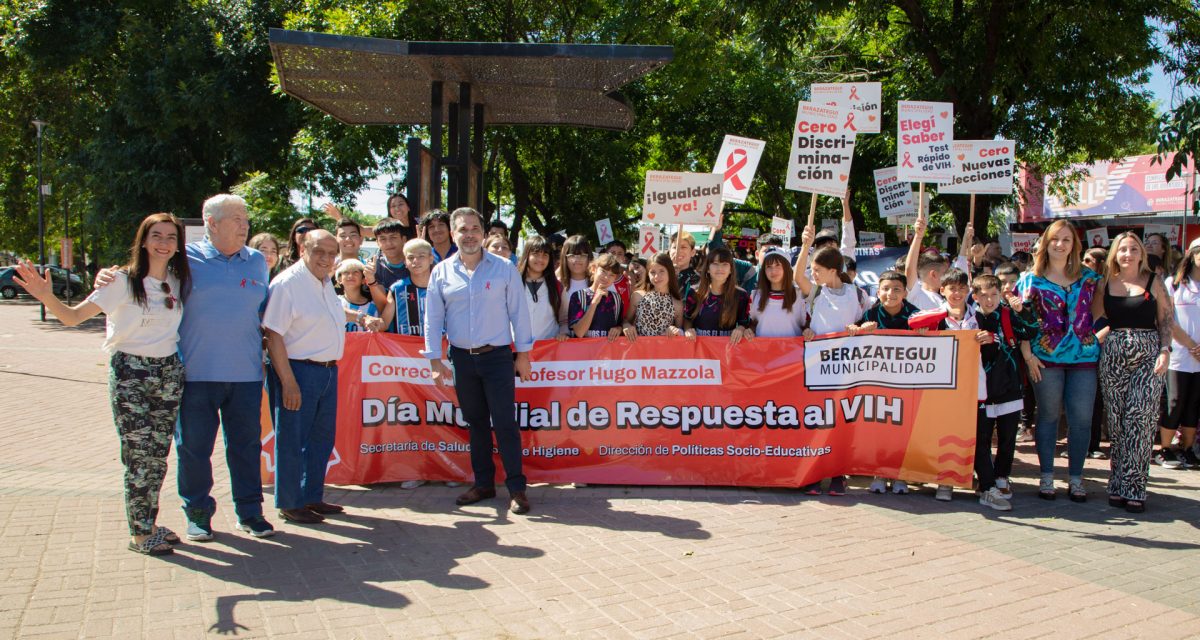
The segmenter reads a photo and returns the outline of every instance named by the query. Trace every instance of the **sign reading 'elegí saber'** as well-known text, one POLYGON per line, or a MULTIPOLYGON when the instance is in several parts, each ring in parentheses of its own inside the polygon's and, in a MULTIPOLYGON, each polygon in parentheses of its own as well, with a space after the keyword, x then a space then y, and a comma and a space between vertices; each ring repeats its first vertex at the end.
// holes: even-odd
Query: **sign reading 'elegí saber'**
MULTIPOLYGON (((599 340, 546 341, 534 347, 534 379, 518 385, 514 409, 522 430, 527 476, 531 482, 603 482, 621 484, 799 486, 840 473, 876 475, 969 487, 973 457, 976 383, 980 351, 968 331, 925 336, 885 332, 872 335, 811 340, 762 338, 730 348, 727 339, 641 338, 636 342, 599 340)), ((357 484, 415 479, 460 480, 470 476, 468 434, 452 388, 434 384, 419 338, 381 334, 352 334, 339 365, 339 402, 336 450, 327 476, 330 483, 357 484)))

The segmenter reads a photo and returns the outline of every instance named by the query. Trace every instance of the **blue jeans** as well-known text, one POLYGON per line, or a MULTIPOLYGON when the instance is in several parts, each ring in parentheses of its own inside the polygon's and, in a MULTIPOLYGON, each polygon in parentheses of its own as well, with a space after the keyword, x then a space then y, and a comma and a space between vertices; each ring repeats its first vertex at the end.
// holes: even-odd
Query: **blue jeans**
POLYGON ((261 515, 263 498, 260 470, 261 444, 261 414, 262 384, 258 382, 185 382, 182 404, 174 435, 178 460, 177 481, 184 510, 198 509, 210 514, 216 511, 216 502, 210 495, 213 485, 212 457, 218 426, 222 429, 236 515, 242 520, 261 515))
POLYGON ((522 468, 522 445, 514 410, 515 386, 513 354, 510 348, 499 348, 485 354, 471 355, 466 351, 451 346, 450 357, 454 367, 455 387, 463 415, 468 424, 471 462, 474 475, 474 487, 491 488, 495 486, 496 467, 493 457, 493 434, 506 473, 505 483, 510 493, 526 491, 526 480, 522 468))
POLYGON ((1041 381, 1034 384, 1037 406, 1037 424, 1035 438, 1041 474, 1048 475, 1053 474, 1055 449, 1059 418, 1065 405, 1068 428, 1068 472, 1070 477, 1081 477, 1091 435, 1091 420, 1097 385, 1097 371, 1093 368, 1043 368, 1041 381))
POLYGON ((278 509, 296 509, 323 501, 324 481, 329 459, 334 446, 336 425, 338 377, 337 369, 290 359, 290 365, 301 394, 301 405, 298 411, 284 409, 281 382, 273 367, 268 366, 268 393, 273 413, 275 454, 275 504, 278 509))

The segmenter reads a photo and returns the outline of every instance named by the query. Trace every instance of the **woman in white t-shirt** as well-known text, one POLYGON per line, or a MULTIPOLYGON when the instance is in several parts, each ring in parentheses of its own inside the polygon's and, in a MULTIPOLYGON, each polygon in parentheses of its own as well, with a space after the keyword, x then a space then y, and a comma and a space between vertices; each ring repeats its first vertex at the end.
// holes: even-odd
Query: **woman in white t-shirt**
POLYGON ((541 236, 535 235, 526 238, 523 253, 518 263, 517 267, 524 283, 527 306, 530 315, 531 325, 534 340, 557 339, 562 342, 568 337, 565 324, 559 323, 559 310, 562 305, 563 292, 555 273, 551 268, 550 244, 541 236))
POLYGON ((1160 431, 1161 455, 1165 462, 1177 461, 1176 466, 1198 466, 1200 462, 1193 449, 1197 422, 1200 418, 1200 309, 1200 239, 1192 242, 1185 256, 1178 264, 1175 275, 1167 283, 1167 290, 1173 301, 1176 322, 1172 328, 1172 342, 1167 377, 1167 412, 1160 431), (1171 450, 1171 442, 1177 430, 1180 438, 1180 451, 1171 450))
POLYGON ((805 300, 792 280, 792 267, 788 258, 779 250, 768 250, 763 256, 761 264, 758 285, 752 295, 750 313, 755 335, 759 337, 800 337, 807 321, 805 300))
POLYGON ((166 527, 156 526, 159 493, 165 473, 184 381, 184 367, 177 353, 178 328, 182 315, 182 299, 190 284, 182 224, 171 214, 159 213, 144 218, 137 231, 129 263, 114 274, 113 284, 94 291, 83 303, 69 308, 53 295, 49 278, 41 275, 27 262, 17 266, 17 282, 67 326, 76 325, 103 312, 106 316, 106 336, 102 349, 110 354, 109 385, 113 414, 121 444, 121 459, 125 466, 125 503, 131 538, 128 549, 147 555, 169 555, 180 538, 166 527))

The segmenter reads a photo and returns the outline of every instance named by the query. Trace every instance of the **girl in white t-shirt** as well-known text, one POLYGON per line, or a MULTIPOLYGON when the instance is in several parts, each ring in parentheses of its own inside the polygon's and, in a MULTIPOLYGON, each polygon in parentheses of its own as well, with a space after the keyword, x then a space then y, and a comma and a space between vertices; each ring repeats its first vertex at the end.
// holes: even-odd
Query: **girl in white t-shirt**
MULTIPOLYGON (((808 327, 803 332, 803 338, 810 339, 825 334, 844 332, 848 326, 856 324, 868 307, 863 291, 853 284, 849 276, 844 270, 843 256, 836 248, 829 246, 820 248, 813 256, 811 267, 812 282, 805 276, 804 271, 815 234, 814 226, 810 225, 803 230, 801 250, 797 259, 794 275, 797 285, 807 301, 808 327)), ((843 496, 846 491, 845 476, 838 475, 829 479, 829 496, 843 496)), ((818 481, 805 486, 802 490, 809 495, 820 495, 822 482, 818 481)))
POLYGON ((1193 241, 1184 257, 1178 265, 1174 277, 1167 281, 1167 290, 1172 299, 1176 322, 1172 330, 1172 342, 1167 377, 1167 412, 1159 433, 1164 461, 1170 456, 1180 462, 1180 466, 1200 466, 1200 460, 1193 449, 1197 422, 1200 418, 1200 334, 1200 241, 1193 241), (1171 442, 1177 430, 1180 438, 1180 451, 1171 451, 1171 442))
POLYGON ((550 269, 551 257, 549 251, 551 245, 541 236, 535 235, 525 239, 524 250, 517 267, 525 287, 525 294, 531 320, 531 326, 534 340, 557 338, 560 342, 568 337, 565 324, 559 323, 559 312, 563 298, 562 288, 554 271, 550 269))
POLYGON ((570 298, 577 291, 587 289, 591 286, 591 277, 589 269, 592 259, 592 249, 586 237, 577 234, 569 237, 563 244, 557 269, 557 277, 564 290, 561 298, 558 318, 562 333, 567 333, 568 319, 568 306, 570 298))
POLYGON ((755 335, 759 337, 800 337, 807 321, 806 304, 792 278, 792 269, 789 259, 780 251, 769 250, 763 256, 759 271, 758 285, 752 295, 750 313, 755 335))
POLYGON ((67 326, 74 326, 102 312, 106 314, 106 337, 102 347, 110 355, 109 386, 114 418, 121 442, 121 458, 125 466, 125 503, 131 538, 129 549, 149 556, 170 554, 179 537, 165 527, 155 525, 159 498, 184 382, 184 367, 177 353, 178 328, 182 315, 182 299, 191 284, 181 223, 171 214, 159 213, 145 218, 138 228, 129 263, 114 274, 113 283, 92 293, 83 303, 69 308, 53 295, 48 275, 40 275, 28 262, 17 266, 17 282, 67 326))

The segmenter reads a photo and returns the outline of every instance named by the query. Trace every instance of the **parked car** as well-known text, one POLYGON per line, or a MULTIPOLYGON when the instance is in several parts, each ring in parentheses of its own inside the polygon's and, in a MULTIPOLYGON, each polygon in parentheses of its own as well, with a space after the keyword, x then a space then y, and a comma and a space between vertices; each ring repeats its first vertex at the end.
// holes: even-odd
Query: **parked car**
MULTIPOLYGON (((56 266, 49 266, 54 294, 60 297, 67 297, 67 284, 69 280, 71 297, 77 298, 82 296, 85 290, 84 282, 79 276, 73 273, 68 274, 66 270, 56 266)), ((26 294, 25 290, 14 281, 15 267, 2 267, 0 271, 0 297, 7 299, 14 299, 20 294, 26 294)), ((46 267, 37 266, 39 273, 46 267)))

